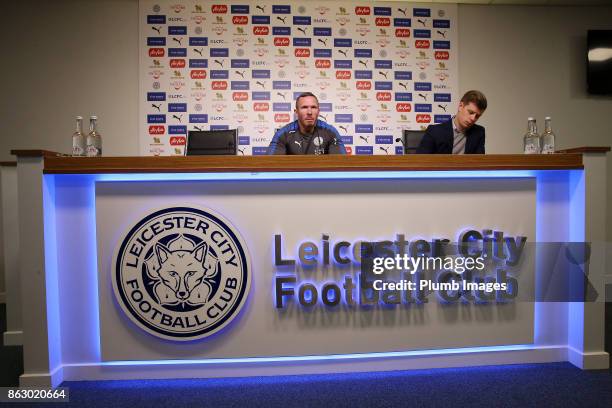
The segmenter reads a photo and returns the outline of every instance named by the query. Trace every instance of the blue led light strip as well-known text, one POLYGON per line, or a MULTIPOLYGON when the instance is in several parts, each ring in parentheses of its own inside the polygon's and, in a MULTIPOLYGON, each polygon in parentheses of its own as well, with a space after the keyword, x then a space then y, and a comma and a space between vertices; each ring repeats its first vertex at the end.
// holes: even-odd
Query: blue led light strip
POLYGON ((317 361, 369 359, 396 358, 449 355, 498 352, 519 351, 524 351, 540 349, 556 348, 558 346, 549 346, 541 347, 527 344, 525 345, 514 345, 460 348, 387 352, 322 355, 297 356, 259 357, 227 358, 211 359, 189 360, 161 360, 131 361, 130 360, 105 362, 98 365, 107 366, 134 366, 163 365, 224 364, 257 363, 294 362, 302 362, 306 361, 313 362, 317 361))
MULTIPOLYGON (((86 178, 88 182, 123 181, 216 181, 233 180, 237 181, 276 180, 293 180, 346 179, 350 180, 369 179, 436 179, 461 178, 465 179, 480 178, 490 179, 501 178, 535 178, 544 173, 551 175, 553 171, 523 170, 497 170, 495 171, 390 171, 336 172, 271 172, 251 173, 247 172, 233 173, 143 173, 121 174, 88 174, 72 175, 68 174, 48 175, 44 177, 74 178, 86 178)), ((94 362, 90 364, 68 364, 64 366, 135 366, 180 365, 238 364, 293 362, 340 361, 344 360, 398 358, 506 352, 515 352, 546 349, 553 349, 560 346, 540 346, 532 344, 424 350, 366 353, 300 356, 252 357, 188 360, 171 360, 94 362)), ((97 297, 91 299, 96 301, 92 322, 93 338, 100 339, 99 327, 97 297)), ((92 293, 97 294, 97 265, 93 263, 91 269, 95 278, 92 282, 92 293)), ((539 321, 541 312, 536 303, 535 323, 535 338, 538 338, 539 321)), ((95 211, 95 190, 92 189, 88 204, 91 211, 95 211)), ((100 346, 98 342, 95 346, 95 352, 100 359, 100 346)), ((50 341, 50 347, 59 347, 59 341, 50 341)), ((559 171, 559 177, 563 178, 566 171, 559 171)), ((44 206, 52 206, 52 202, 46 202, 44 206)), ((536 206, 540 206, 541 196, 537 201, 536 206)), ((95 223, 92 229, 95 238, 95 223)), ((542 229, 542 225, 538 224, 537 229, 542 229)), ((56 315, 52 320, 59 320, 56 315)), ((60 322, 50 322, 56 325, 60 322)), ((45 217, 45 222, 50 221, 45 217)))
POLYGON ((143 173, 121 174, 108 174, 90 175, 97 181, 161 181, 166 180, 170 181, 179 180, 183 181, 196 180, 287 180, 350 179, 437 179, 460 178, 532 178, 537 176, 537 170, 508 170, 506 171, 374 171, 352 172, 265 172, 247 173, 243 172, 231 173, 143 173))

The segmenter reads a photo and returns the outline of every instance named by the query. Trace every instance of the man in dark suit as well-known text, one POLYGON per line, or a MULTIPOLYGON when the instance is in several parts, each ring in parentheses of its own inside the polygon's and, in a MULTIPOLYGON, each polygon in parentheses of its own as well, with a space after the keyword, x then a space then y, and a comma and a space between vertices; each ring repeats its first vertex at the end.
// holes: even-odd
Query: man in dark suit
POLYGON ((457 114, 448 121, 435 125, 429 125, 417 150, 417 153, 428 154, 485 154, 485 128, 475 124, 487 108, 487 100, 483 93, 474 89, 464 94, 459 104, 457 114))

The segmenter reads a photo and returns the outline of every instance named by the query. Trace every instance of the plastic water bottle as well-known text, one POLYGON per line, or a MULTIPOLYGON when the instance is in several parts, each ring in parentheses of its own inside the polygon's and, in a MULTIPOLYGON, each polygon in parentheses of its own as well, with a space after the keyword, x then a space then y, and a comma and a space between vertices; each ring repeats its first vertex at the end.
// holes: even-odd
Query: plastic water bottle
POLYGON ((537 132, 537 126, 535 118, 529 117, 528 120, 528 127, 527 132, 524 136, 524 154, 540 154, 540 137, 537 132))
POLYGON ((86 150, 86 145, 85 136, 82 130, 82 122, 83 118, 80 116, 76 116, 76 129, 72 136, 72 156, 78 157, 79 156, 85 156, 86 150))
POLYGON ((90 119, 89 132, 87 136, 87 142, 86 153, 87 157, 100 157, 102 154, 102 143, 101 134, 97 130, 97 116, 91 116, 90 119))
POLYGON ((551 123, 551 117, 545 117, 545 130, 541 137, 542 145, 542 154, 551 154, 555 152, 555 135, 552 130, 551 123))

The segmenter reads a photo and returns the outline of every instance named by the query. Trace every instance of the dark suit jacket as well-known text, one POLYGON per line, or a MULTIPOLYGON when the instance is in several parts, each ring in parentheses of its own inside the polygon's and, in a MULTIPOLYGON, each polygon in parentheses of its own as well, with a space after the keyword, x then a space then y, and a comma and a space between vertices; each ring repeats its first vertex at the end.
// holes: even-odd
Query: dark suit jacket
MULTIPOLYGON (((452 154, 453 142, 453 129, 452 120, 436 125, 429 125, 417 150, 417 153, 426 154, 452 154)), ((465 154, 485 154, 485 131, 484 127, 475 124, 465 132, 466 136, 465 154)))

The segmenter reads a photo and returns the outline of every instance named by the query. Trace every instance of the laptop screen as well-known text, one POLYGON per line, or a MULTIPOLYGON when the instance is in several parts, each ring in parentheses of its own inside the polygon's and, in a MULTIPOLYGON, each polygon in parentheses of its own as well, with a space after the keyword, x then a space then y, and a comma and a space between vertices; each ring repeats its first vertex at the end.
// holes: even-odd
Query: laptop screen
POLYGON ((236 155, 237 151, 236 141, 237 135, 237 129, 231 129, 229 130, 189 131, 187 140, 186 155, 236 155))
POLYGON ((425 133, 425 130, 403 130, 403 134, 405 146, 405 154, 415 154, 420 143, 425 133))

